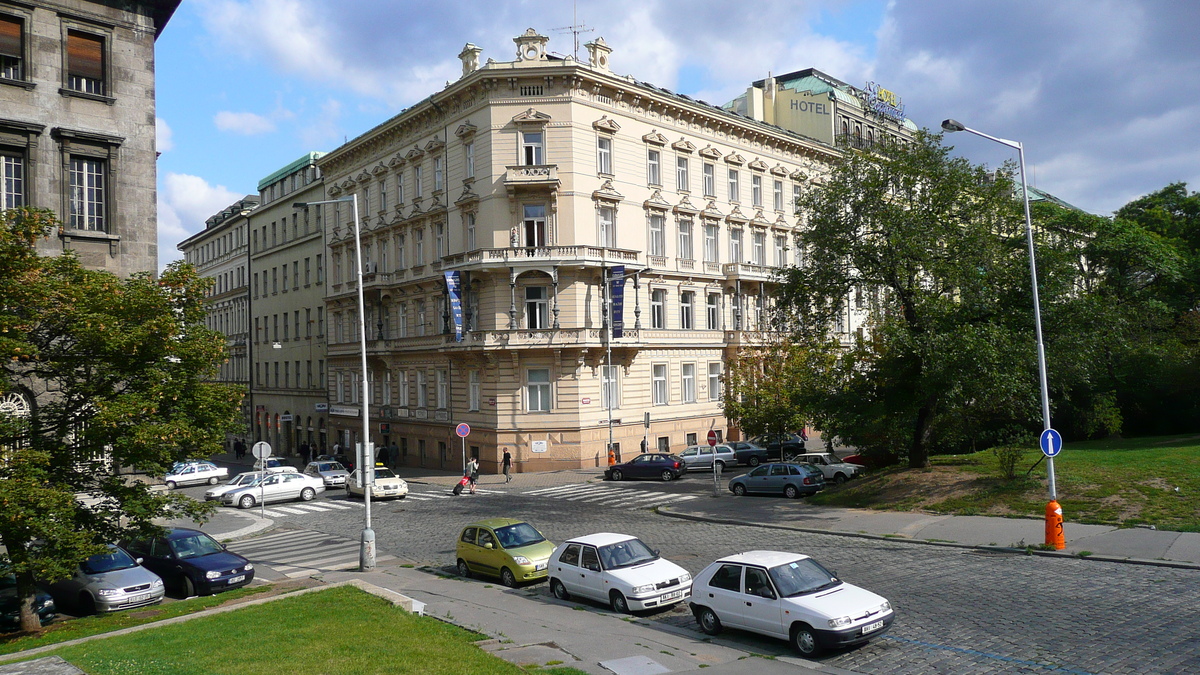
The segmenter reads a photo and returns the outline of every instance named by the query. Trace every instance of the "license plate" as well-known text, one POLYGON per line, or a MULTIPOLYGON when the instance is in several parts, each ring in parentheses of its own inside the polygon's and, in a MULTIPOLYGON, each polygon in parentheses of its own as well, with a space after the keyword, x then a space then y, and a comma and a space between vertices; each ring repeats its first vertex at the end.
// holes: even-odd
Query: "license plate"
POLYGON ((880 620, 867 625, 863 626, 861 630, 862 634, 866 634, 873 631, 880 629, 884 626, 884 621, 880 620))
POLYGON ((133 603, 141 602, 151 598, 153 594, 147 593, 135 595, 130 597, 126 602, 133 603))
POLYGON ((661 597, 661 601, 668 601, 683 598, 683 591, 679 590, 666 594, 661 597))
POLYGON ((245 575, 239 575, 229 579, 228 582, 229 584, 233 584, 241 582, 245 580, 245 575))
POLYGON ((546 570, 548 565, 547 563, 537 563, 535 566, 535 571, 539 571, 546 570))

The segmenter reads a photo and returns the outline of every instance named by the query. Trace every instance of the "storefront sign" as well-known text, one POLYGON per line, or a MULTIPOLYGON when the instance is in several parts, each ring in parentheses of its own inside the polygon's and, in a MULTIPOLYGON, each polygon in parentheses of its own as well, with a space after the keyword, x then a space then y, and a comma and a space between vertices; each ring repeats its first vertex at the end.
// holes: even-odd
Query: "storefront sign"
POLYGON ((329 409, 330 415, 345 416, 361 416, 361 410, 356 407, 343 406, 339 405, 332 405, 329 409))
POLYGON ((531 442, 531 448, 532 452, 537 453, 543 453, 547 452, 548 446, 548 442, 545 440, 535 440, 531 442))
POLYGON ((902 122, 905 118, 904 106, 899 96, 893 92, 884 88, 873 82, 868 82, 865 88, 864 105, 870 110, 881 116, 902 122))

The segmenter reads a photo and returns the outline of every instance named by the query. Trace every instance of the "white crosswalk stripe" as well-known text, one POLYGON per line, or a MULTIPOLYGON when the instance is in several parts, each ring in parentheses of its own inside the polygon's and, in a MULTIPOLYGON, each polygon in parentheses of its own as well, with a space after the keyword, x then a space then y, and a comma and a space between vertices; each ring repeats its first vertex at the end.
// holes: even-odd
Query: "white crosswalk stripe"
POLYGON ((521 494, 619 508, 648 508, 673 502, 681 502, 696 499, 696 495, 667 492, 651 488, 640 488, 629 486, 620 486, 603 483, 588 483, 556 486, 526 491, 521 494))
MULTIPOLYGON (((230 544, 231 550, 249 559, 257 565, 263 565, 292 578, 357 567, 359 563, 359 542, 348 538, 306 530, 288 530, 230 544)), ((393 559, 390 555, 377 556, 377 562, 393 559)))

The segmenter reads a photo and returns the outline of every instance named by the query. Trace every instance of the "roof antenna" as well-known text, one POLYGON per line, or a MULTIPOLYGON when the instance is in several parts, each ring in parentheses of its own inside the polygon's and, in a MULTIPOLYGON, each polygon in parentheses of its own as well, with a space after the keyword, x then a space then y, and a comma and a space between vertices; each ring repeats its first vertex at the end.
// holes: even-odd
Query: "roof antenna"
POLYGON ((578 61, 579 56, 578 52, 579 48, 579 37, 580 33, 594 32, 594 28, 590 28, 585 25, 578 22, 577 15, 577 2, 573 1, 573 24, 569 26, 552 29, 556 32, 564 33, 568 32, 572 33, 573 37, 574 50, 573 55, 575 60, 578 61))

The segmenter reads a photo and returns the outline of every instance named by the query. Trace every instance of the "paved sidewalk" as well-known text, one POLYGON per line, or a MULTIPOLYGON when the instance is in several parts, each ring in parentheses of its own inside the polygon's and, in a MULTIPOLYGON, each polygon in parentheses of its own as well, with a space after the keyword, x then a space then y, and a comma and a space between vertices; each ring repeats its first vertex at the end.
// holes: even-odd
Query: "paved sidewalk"
MULTIPOLYGON (((1041 519, 940 515, 925 513, 880 511, 816 506, 801 501, 779 498, 725 494, 717 498, 711 497, 660 507, 659 512, 669 516, 740 525, 748 524, 845 535, 907 539, 932 544, 979 547, 1034 548, 1045 541, 1045 524, 1041 519)), ((1031 551, 1037 555, 1068 556, 1085 555, 1092 559, 1155 565, 1200 568, 1200 534, 1137 528, 1122 529, 1103 525, 1091 525, 1067 522, 1064 526, 1066 548, 1062 551, 1031 551)))

